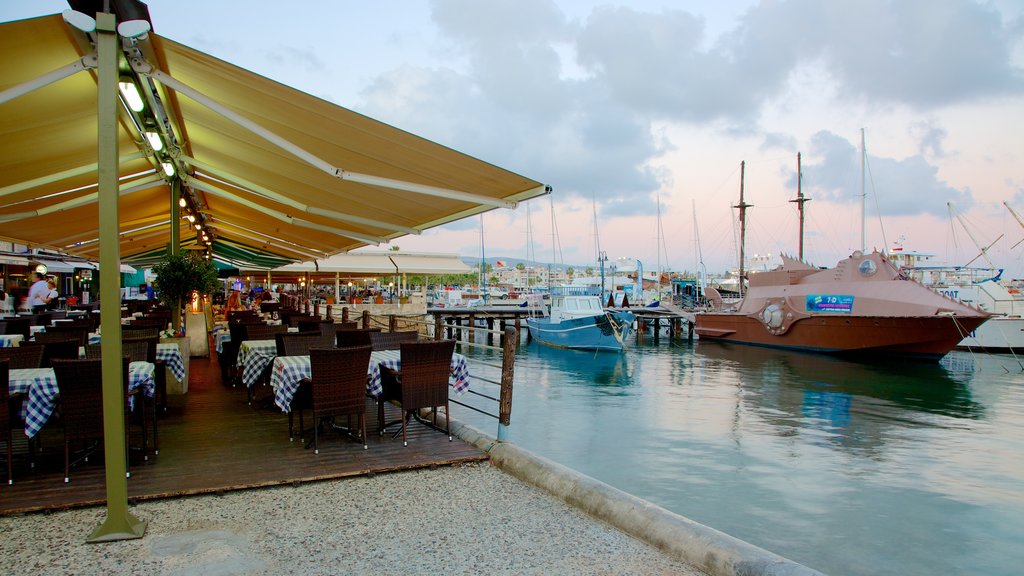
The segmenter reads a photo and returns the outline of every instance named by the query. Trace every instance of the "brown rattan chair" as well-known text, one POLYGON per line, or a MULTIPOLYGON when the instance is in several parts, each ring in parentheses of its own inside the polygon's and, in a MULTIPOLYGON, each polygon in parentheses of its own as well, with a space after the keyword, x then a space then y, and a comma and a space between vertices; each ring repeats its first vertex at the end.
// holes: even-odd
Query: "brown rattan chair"
MULTIPOLYGON (((103 439, 102 361, 98 359, 72 360, 58 360, 54 361, 54 371, 59 389, 60 415, 64 430, 65 474, 64 483, 70 482, 70 468, 79 462, 87 459, 99 446, 103 439), (73 443, 86 443, 75 461, 71 462, 71 447, 73 443)), ((130 476, 127 453, 129 424, 128 423, 127 396, 125 402, 126 436, 126 476, 130 476)), ((126 357, 122 363, 122 374, 123 386, 127 391, 129 361, 126 357)))
MULTIPOLYGON (((390 402, 400 407, 402 411, 402 428, 403 444, 407 447, 407 427, 409 418, 414 417, 422 423, 437 429, 436 416, 436 408, 444 405, 447 428, 447 433, 451 442, 451 419, 448 396, 450 367, 455 345, 455 340, 441 340, 400 344, 401 370, 395 371, 380 365, 382 393, 378 400, 378 422, 384 423, 384 402, 390 402), (418 411, 423 408, 431 408, 433 412, 433 425, 419 418, 418 411)), ((387 426, 381 424, 381 434, 387 426)))
POLYGON ((304 318, 297 322, 298 328, 300 332, 306 332, 315 331, 324 334, 329 334, 333 336, 336 330, 333 320, 312 318, 308 319, 304 318))
MULTIPOLYGON (((143 456, 143 460, 148 460, 149 448, 149 440, 148 431, 152 422, 154 455, 159 455, 158 442, 158 434, 156 418, 155 398, 152 402, 141 390, 129 390, 126 379, 126 397, 134 397, 139 400, 133 404, 138 411, 137 416, 141 432, 141 446, 138 450, 143 456)), ((122 340, 122 354, 131 362, 154 362, 149 358, 155 358, 155 341, 151 339, 134 339, 132 340, 122 340)), ((87 359, 101 359, 102 344, 90 344, 85 347, 87 359)), ((127 415, 129 424, 135 413, 129 406, 127 415)), ((160 370, 155 370, 154 379, 160 378, 160 370)), ((167 373, 164 369, 164 379, 167 373)), ((166 381, 164 385, 166 390, 166 381)))
POLYGON ((0 334, 10 335, 19 334, 23 335, 26 340, 29 339, 31 331, 30 327, 32 324, 30 319, 23 317, 17 317, 15 318, 9 317, 2 320, 0 320, 0 334))
POLYGON ((122 339, 148 338, 154 338, 159 339, 161 328, 158 326, 137 325, 133 323, 131 325, 122 327, 122 339))
POLYGON ((263 323, 258 317, 240 316, 233 320, 229 320, 228 327, 230 335, 230 340, 223 342, 221 351, 218 355, 218 361, 222 376, 222 384, 236 386, 238 376, 236 363, 239 349, 241 342, 247 340, 248 327, 252 325, 259 325, 263 323))
MULTIPOLYGON (((65 340, 54 340, 41 343, 44 349, 41 363, 41 367, 52 367, 52 359, 78 359, 80 346, 78 340, 65 336, 65 340)), ((37 337, 42 334, 41 332, 37 337)))
POLYGON ((9 360, 5 359, 0 359, 0 438, 6 443, 6 457, 8 484, 13 484, 13 441, 11 411, 12 404, 10 400, 9 387, 9 360))
POLYGON ((335 335, 336 339, 336 344, 338 348, 372 345, 370 337, 370 333, 375 332, 380 332, 381 328, 371 328, 367 329, 338 330, 335 335))
POLYGON ((270 326, 261 323, 248 325, 246 329, 246 340, 274 340, 276 334, 287 332, 288 327, 282 324, 278 325, 270 326))
POLYGON ((365 450, 368 446, 366 432, 366 405, 367 371, 372 351, 369 346, 339 349, 333 348, 314 348, 309 350, 311 365, 311 376, 309 384, 313 417, 313 442, 314 453, 318 454, 319 431, 322 425, 327 424, 362 442, 365 450), (352 415, 358 417, 359 437, 355 436, 351 427, 343 428, 334 425, 334 419, 340 416, 349 417, 350 424, 352 415))
POLYGON ((59 322, 52 326, 47 327, 45 332, 36 333, 35 340, 38 342, 44 342, 50 340, 63 340, 69 338, 73 338, 78 340, 80 346, 84 346, 88 341, 89 328, 85 325, 68 322, 59 322))
POLYGON ((25 344, 14 348, 0 348, 0 359, 6 359, 10 360, 9 369, 22 369, 41 368, 44 354, 44 346, 41 344, 25 344))
POLYGON ((310 332, 286 333, 279 333, 275 334, 278 356, 304 356, 309 355, 310 348, 335 348, 335 343, 333 335, 324 335, 317 331, 310 332))
POLYGON ((417 342, 419 338, 418 332, 414 330, 412 331, 378 332, 372 332, 369 334, 373 351, 392 350, 396 350, 400 349, 400 344, 408 342, 417 342))

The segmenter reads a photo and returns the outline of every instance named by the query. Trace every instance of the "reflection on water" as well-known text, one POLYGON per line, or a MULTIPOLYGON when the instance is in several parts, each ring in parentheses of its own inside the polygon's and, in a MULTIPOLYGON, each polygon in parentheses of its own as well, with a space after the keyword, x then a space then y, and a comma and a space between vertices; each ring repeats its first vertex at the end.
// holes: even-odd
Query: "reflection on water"
MULTIPOLYGON (((1012 358, 954 353, 938 364, 868 364, 764 348, 700 342, 643 346, 618 354, 560 350, 532 344, 523 346, 517 357, 511 441, 681 514, 830 574, 1016 574, 1024 553, 1024 470, 1019 462, 1024 449, 1024 375, 1012 358)), ((457 416, 490 431, 494 423, 458 412, 457 416)))

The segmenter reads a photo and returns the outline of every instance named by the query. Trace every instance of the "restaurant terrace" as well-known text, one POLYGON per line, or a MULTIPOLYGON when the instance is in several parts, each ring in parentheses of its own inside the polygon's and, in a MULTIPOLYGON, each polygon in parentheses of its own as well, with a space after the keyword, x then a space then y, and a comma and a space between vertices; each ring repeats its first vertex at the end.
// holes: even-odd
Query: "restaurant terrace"
MULTIPOLYGON (((89 538, 98 541, 142 537, 146 526, 128 511, 129 498, 134 500, 321 479, 484 458, 479 450, 423 426, 411 425, 407 447, 389 433, 377 434, 378 414, 374 398, 364 398, 364 445, 336 433, 320 439, 319 449, 305 449, 299 437, 289 442, 288 417, 266 387, 240 386, 239 365, 221 367, 218 357, 193 359, 184 376, 173 371, 178 362, 188 365, 190 353, 171 342, 161 342, 164 359, 148 357, 149 369, 125 374, 121 356, 129 349, 117 336, 142 325, 137 321, 163 312, 121 308, 118 277, 120 265, 145 267, 163 254, 188 249, 227 266, 263 270, 305 262, 328 262, 358 248, 387 244, 390 240, 549 193, 549 186, 260 76, 160 35, 144 3, 133 0, 70 0, 68 12, 0 25, 0 241, 99 263, 100 303, 80 320, 33 314, 22 343, 57 330, 57 321, 93 322, 81 343, 86 355, 100 358, 103 408, 103 467, 88 462, 72 468, 66 483, 60 421, 71 422, 70 381, 86 380, 84 373, 64 381, 58 359, 45 375, 15 390, 15 369, 9 370, 10 390, 38 400, 56 416, 44 418, 32 441, 15 424, 13 484, 4 486, 1 513, 107 503, 106 519, 89 538), (125 381, 142 390, 135 402, 153 408, 151 434, 137 451, 135 418, 125 418, 125 381), (158 361, 167 363, 170 378, 185 377, 188 391, 184 398, 160 398, 158 361), (88 340, 102 333, 102 350, 88 340)), ((402 413, 389 404, 383 417, 402 419, 402 413)), ((287 327, 280 317, 259 320, 287 327)))

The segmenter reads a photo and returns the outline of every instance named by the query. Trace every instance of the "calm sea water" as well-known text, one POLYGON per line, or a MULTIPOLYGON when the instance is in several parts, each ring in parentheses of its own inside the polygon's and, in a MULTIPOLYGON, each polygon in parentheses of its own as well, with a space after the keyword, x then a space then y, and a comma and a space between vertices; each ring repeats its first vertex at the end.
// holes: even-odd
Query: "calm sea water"
MULTIPOLYGON (((863 575, 1020 574, 1024 555, 1024 374, 1014 357, 953 352, 937 364, 864 364, 817 356, 699 341, 636 347, 622 354, 556 350, 533 343, 523 345, 517 357, 510 441, 682 515, 826 573, 863 575)), ((455 415, 494 435, 496 422, 455 407, 455 415)))

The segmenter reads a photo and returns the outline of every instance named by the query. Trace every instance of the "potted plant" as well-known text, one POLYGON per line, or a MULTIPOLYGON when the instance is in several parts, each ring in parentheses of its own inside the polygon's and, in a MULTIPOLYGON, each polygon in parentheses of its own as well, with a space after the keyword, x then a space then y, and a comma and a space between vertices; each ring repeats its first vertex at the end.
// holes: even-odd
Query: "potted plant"
POLYGON ((201 294, 210 294, 219 288, 216 268, 212 262, 205 260, 192 251, 181 251, 177 253, 165 255, 152 269, 155 275, 154 290, 157 298, 172 310, 172 324, 176 332, 181 325, 181 314, 184 303, 189 301, 193 292, 201 294))

